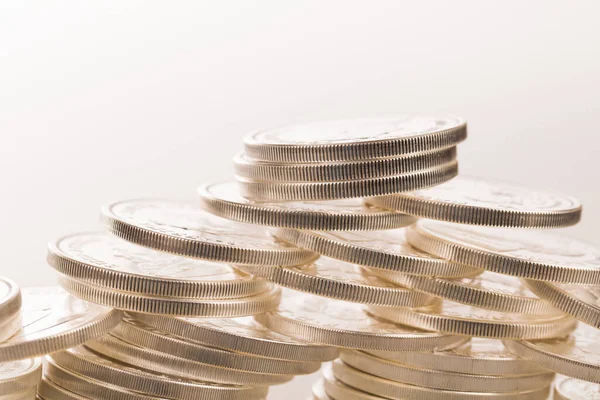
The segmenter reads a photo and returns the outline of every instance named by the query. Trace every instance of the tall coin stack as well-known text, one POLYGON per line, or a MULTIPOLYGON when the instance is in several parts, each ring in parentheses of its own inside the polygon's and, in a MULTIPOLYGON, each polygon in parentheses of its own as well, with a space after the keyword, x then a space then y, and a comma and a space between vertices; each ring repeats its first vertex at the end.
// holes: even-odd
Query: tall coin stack
POLYGON ((101 211, 107 232, 85 232, 62 237, 49 245, 48 262, 58 273, 60 287, 20 288, 8 279, 0 278, 0 400, 34 399, 47 400, 266 399, 268 388, 322 368, 322 378, 312 386, 314 399, 548 399, 554 382, 554 399, 600 399, 600 250, 585 243, 540 229, 567 227, 580 221, 581 205, 571 197, 481 178, 457 176, 456 146, 466 138, 466 123, 455 116, 410 116, 309 124, 253 133, 245 141, 245 152, 234 158, 237 182, 206 184, 199 187, 200 205, 168 200, 129 200, 107 206, 101 211))

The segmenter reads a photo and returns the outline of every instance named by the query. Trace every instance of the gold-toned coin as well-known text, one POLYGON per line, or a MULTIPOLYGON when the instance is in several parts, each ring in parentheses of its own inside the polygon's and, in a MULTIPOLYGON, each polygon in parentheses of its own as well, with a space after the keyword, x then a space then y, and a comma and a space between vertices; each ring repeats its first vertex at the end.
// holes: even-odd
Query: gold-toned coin
POLYGON ((4 277, 0 277, 0 342, 6 340, 17 332, 21 326, 20 310, 22 305, 22 300, 20 288, 14 281, 4 277))
POLYGON ((273 309, 277 306, 279 299, 279 288, 274 288, 267 292, 253 296, 231 299, 216 300, 206 299, 185 299, 165 297, 135 295, 110 289, 106 289, 62 276, 59 279, 59 284, 68 292, 84 300, 122 310, 158 314, 184 316, 231 317, 252 315, 273 309))
POLYGON ((563 375, 591 382, 600 383, 600 335, 598 330, 585 324, 579 324, 578 328, 570 335, 562 338, 542 340, 510 341, 504 341, 505 346, 512 352, 518 356, 536 363, 547 369, 563 375))
POLYGON ((309 342, 314 342, 337 347, 374 350, 401 351, 412 351, 454 348, 468 339, 460 336, 439 333, 428 332, 379 320, 368 315, 359 304, 320 297, 293 291, 288 289, 282 289, 282 299, 277 311, 270 312, 256 316, 257 320, 272 330, 309 342))
MULTIPOLYGON (((182 400, 211 399, 260 399, 266 396, 267 388, 212 383, 166 375, 161 373, 137 368, 102 356, 81 346, 53 354, 51 358, 54 362, 65 369, 94 380, 132 391, 158 397, 182 400)), ((72 391, 85 395, 76 390, 72 391)))
POLYGON ((331 365, 329 364, 323 366, 322 371, 323 379, 323 386, 326 394, 333 399, 354 400, 378 400, 382 399, 381 397, 369 394, 370 393, 357 390, 352 387, 345 384, 336 379, 333 373, 331 365))
POLYGON ((234 157, 235 172, 237 176, 253 180, 272 182, 324 182, 348 180, 357 180, 404 174, 437 167, 456 160, 456 147, 450 147, 445 149, 422 153, 391 157, 350 161, 296 163, 266 162, 253 159, 244 153, 239 154, 234 157))
POLYGON ((450 279, 403 274, 377 269, 369 269, 368 273, 377 275, 394 283, 422 292, 460 303, 473 306, 502 312, 541 315, 560 313, 554 306, 538 297, 527 288, 519 278, 486 271, 479 275, 454 279, 450 279))
POLYGON ((366 352, 384 359, 391 360, 425 369, 430 369, 468 374, 489 375, 521 375, 537 373, 545 371, 536 364, 515 356, 505 347, 501 341, 496 339, 480 338, 473 337, 470 341, 456 348, 443 351, 415 352, 398 352, 368 351, 366 352))
POLYGON ((34 358, 36 359, 28 359, 12 361, 10 362, 0 363, 0 394, 16 393, 28 390, 38 384, 41 379, 42 373, 42 364, 40 359, 34 358))
POLYGON ((367 306, 368 311, 377 316, 386 320, 415 327, 420 329, 437 331, 461 335, 505 339, 539 339, 563 336, 575 329, 577 322, 572 318, 563 314, 556 314, 544 316, 537 316, 515 313, 505 313, 473 307, 449 301, 443 300, 439 308, 424 307, 415 309, 374 306, 367 306))
POLYGON ((525 391, 499 393, 489 392, 464 392, 434 389, 426 387, 411 385, 377 377, 360 371, 345 364, 340 360, 336 360, 332 363, 333 375, 337 381, 365 393, 370 393, 380 399, 381 398, 399 400, 411 399, 426 400, 479 400, 483 399, 496 400, 546 400, 549 392, 549 387, 525 391))
POLYGON ((133 318, 157 329, 197 343, 247 354, 252 354, 265 357, 294 361, 329 361, 339 356, 336 348, 299 340, 274 332, 256 321, 253 317, 221 318, 171 317, 156 315, 132 313, 133 318))
POLYGON ((410 243, 421 250, 449 260, 498 273, 532 279, 564 283, 587 284, 600 284, 600 249, 581 241, 557 234, 540 231, 461 225, 428 220, 421 220, 407 229, 407 238, 410 243))
POLYGON ((300 247, 337 259, 355 264, 391 271, 420 275, 443 277, 460 277, 478 274, 481 270, 439 258, 420 251, 408 244, 405 237, 406 229, 401 228, 389 230, 346 232, 320 232, 286 229, 278 229, 274 234, 279 238, 300 247))
POLYGON ((386 177, 357 180, 353 180, 330 182, 293 182, 277 183, 258 181, 253 181, 239 177, 237 179, 240 186, 242 195, 255 201, 276 201, 331 200, 385 195, 416 190, 431 187, 448 181, 458 175, 458 163, 454 161, 442 166, 411 173, 386 177))
POLYGON ((406 384, 443 390, 471 392, 512 392, 525 391, 548 388, 554 379, 554 373, 548 371, 522 375, 493 375, 469 374, 422 368, 380 358, 363 352, 343 350, 340 355, 341 361, 351 367, 374 376, 406 384))
POLYGON ((171 253, 196 258, 239 264, 285 266, 301 265, 316 259, 315 253, 274 241, 267 228, 237 222, 218 217, 184 202, 160 200, 132 200, 112 204, 103 210, 103 216, 108 229, 113 234, 136 244, 171 253))
POLYGON ((69 391, 57 385, 45 377, 40 383, 38 390, 38 398, 44 400, 88 400, 88 398, 79 395, 75 393, 69 391))
POLYGON ((28 389, 21 391, 13 393, 6 394, 2 393, 0 393, 0 400, 34 400, 36 397, 37 388, 35 386, 28 389))
POLYGON ((374 118, 316 122, 251 133, 244 141, 246 154, 253 159, 289 163, 298 163, 326 161, 348 161, 390 157, 413 153, 419 153, 454 146, 465 139, 467 134, 466 123, 462 119, 448 115, 429 115, 407 115, 389 116, 374 118))
POLYGON ((307 201, 268 203, 252 201, 242 196, 238 184, 234 182, 227 182, 200 186, 199 191, 202 207, 213 214, 229 219, 242 222, 270 226, 303 229, 326 230, 362 230, 391 229, 406 226, 414 222, 416 218, 404 214, 364 204, 361 199, 346 199, 323 201, 307 201))
POLYGON ((502 227, 535 228, 553 228, 574 225, 581 219, 581 203, 572 197, 560 194, 532 189, 515 184, 484 178, 459 176, 454 179, 438 186, 414 192, 366 199, 369 203, 420 217, 458 223, 502 227))
POLYGON ((105 334, 113 328, 120 322, 122 315, 120 311, 87 302, 72 296, 58 287, 36 287, 22 289, 23 305, 22 311, 23 317, 23 329, 8 340, 0 344, 0 362, 5 362, 35 357, 78 345, 95 337, 105 334))
POLYGON ((326 257, 321 257, 313 263, 307 266, 278 268, 279 267, 245 266, 238 266, 245 272, 278 284, 285 287, 321 296, 364 304, 372 304, 405 307, 418 307, 428 305, 436 301, 435 297, 396 285, 372 275, 364 276, 356 265, 326 257))
POLYGON ((267 386, 283 384, 290 381, 294 376, 290 375, 258 373, 224 368, 206 363, 202 359, 197 361, 162 352, 139 346, 127 342, 110 334, 87 342, 85 346, 90 349, 109 358, 140 368, 174 376, 209 382, 249 386, 267 386))
POLYGON ((600 400, 600 385, 597 383, 589 382, 572 378, 565 378, 563 379, 558 379, 554 387, 554 396, 553 400, 579 400, 583 399, 588 400, 600 400))
POLYGON ((23 320, 21 311, 20 310, 12 316, 5 318, 0 325, 0 343, 4 342, 16 334, 22 327, 22 320, 23 320))
POLYGON ((108 288, 144 295, 186 298, 225 299, 255 295, 269 290, 270 286, 266 282, 256 279, 223 263, 192 259, 137 246, 102 232, 103 233, 82 233, 65 237, 49 245, 48 263, 57 271, 72 278, 108 288))

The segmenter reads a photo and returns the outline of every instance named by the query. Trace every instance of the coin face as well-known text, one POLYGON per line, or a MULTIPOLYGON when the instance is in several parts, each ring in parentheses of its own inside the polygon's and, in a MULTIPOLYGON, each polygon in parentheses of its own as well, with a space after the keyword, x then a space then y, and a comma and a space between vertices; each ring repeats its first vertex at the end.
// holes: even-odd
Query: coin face
POLYGON ((0 363, 0 393, 5 394, 10 393, 15 394, 18 392, 24 391, 36 386, 40 380, 42 375, 42 364, 40 359, 23 359, 4 363, 0 363))
POLYGON ((590 382, 573 378, 566 378, 562 379, 558 379, 555 385, 554 394, 554 400, 575 400, 579 399, 594 400, 600 400, 600 385, 597 383, 590 382))
POLYGON ((20 310, 22 300, 19 286, 13 281, 4 277, 0 277, 0 326, 6 320, 7 320, 14 316, 20 310))

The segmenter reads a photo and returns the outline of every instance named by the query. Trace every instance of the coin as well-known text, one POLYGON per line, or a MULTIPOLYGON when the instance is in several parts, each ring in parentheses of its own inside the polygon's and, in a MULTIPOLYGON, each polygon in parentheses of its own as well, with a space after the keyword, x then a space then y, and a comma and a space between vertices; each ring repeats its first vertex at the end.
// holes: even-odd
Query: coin
POLYGON ((51 355, 51 359, 60 366, 73 372, 91 379, 136 392, 153 396, 182 400, 209 399, 260 399, 266 396, 267 388, 209 383, 180 377, 170 376, 160 373, 141 369, 104 357, 81 346, 51 355))
POLYGON ((427 305, 436 301, 435 297, 392 284, 375 276, 365 276, 361 274, 356 265, 326 257, 321 257, 309 266, 280 268, 274 267, 250 266, 239 266, 243 271, 285 287, 321 296, 364 304, 374 304, 391 306, 416 307, 427 305))
POLYGON ((0 394, 5 394, 14 393, 27 390, 37 385, 41 378, 42 372, 42 364, 40 359, 25 359, 10 362, 0 363, 0 394))
POLYGON ((292 291, 288 289, 282 289, 282 299, 277 311, 270 312, 254 317, 270 329, 305 341, 340 347, 375 350, 402 351, 413 351, 452 348, 463 343, 468 339, 464 337, 440 333, 428 332, 379 320, 368 315, 359 304, 330 299, 292 291))
POLYGON ((369 305, 366 309, 373 314, 386 320, 407 325, 426 330, 430 330, 462 335, 493 338, 510 339, 536 339, 556 337, 567 334, 573 330, 577 324, 575 320, 563 314, 557 314, 545 316, 536 316, 514 313, 505 313, 473 307, 443 299, 439 308, 417 308, 413 309, 385 307, 369 305))
POLYGON ((21 331, 7 341, 0 344, 0 362, 4 362, 34 357, 50 353, 74 346, 106 333, 116 326, 123 316, 120 311, 87 302, 70 295, 58 287, 37 287, 22 289, 23 305, 23 327, 21 331))
POLYGON ((22 299, 20 289, 18 285, 14 281, 4 277, 0 277, 0 327, 7 321, 16 316, 20 311, 22 303, 22 299))
POLYGON ((539 231, 516 230, 512 229, 460 225, 428 220, 421 220, 407 229, 407 238, 410 243, 421 250, 449 260, 498 273, 532 279, 564 283, 587 284, 600 284, 600 249, 581 241, 561 235, 539 231))
POLYGON ((269 290, 270 286, 264 281, 256 279, 223 263, 192 259, 137 246, 104 233, 83 233, 64 237, 49 246, 48 262, 57 271, 69 277, 104 287, 144 295, 186 298, 225 299, 255 295, 269 290))
POLYGON ((133 313, 132 316, 137 320, 162 331, 205 345, 222 348, 242 353, 253 354, 260 356, 293 361, 328 361, 334 359, 338 356, 337 348, 301 341, 275 332, 256 322, 253 317, 223 318, 214 318, 178 317, 174 318, 165 316, 133 313))
POLYGON ((225 218, 241 222, 271 226, 304 229, 327 230, 360 230, 391 229, 408 225, 416 221, 414 217, 364 204, 360 199, 347 199, 323 201, 307 201, 268 203, 251 201, 242 196, 237 183, 227 182, 200 186, 199 191, 202 207, 212 213, 225 218))
POLYGON ((104 219, 109 231, 117 236, 134 243, 155 249, 189 257, 239 264, 285 266, 300 265, 314 260, 317 256, 311 252, 281 243, 275 242, 266 228, 253 225, 239 223, 218 217, 186 203, 161 200, 133 200, 112 204, 103 210, 104 219))
POLYGON ((353 400, 380 400, 381 397, 372 395, 366 392, 359 391, 343 383, 336 379, 331 368, 330 364, 323 366, 322 372, 323 378, 324 376, 323 386, 327 395, 334 399, 353 400))
POLYGON ((451 279, 432 277, 427 277, 405 274, 401 274, 383 270, 369 269, 368 273, 373 273, 391 282, 433 295, 464 304, 502 312, 541 315, 560 313, 557 309, 547 302, 539 298, 534 294, 516 277, 486 271, 479 275, 470 277, 451 279))
POLYGON ((28 389, 18 392, 6 394, 0 394, 0 400, 31 400, 36 398, 36 393, 37 391, 35 386, 28 389))
POLYGON ((88 398, 79 395, 62 388, 46 378, 44 378, 40 383, 38 390, 38 399, 47 400, 88 400, 88 398))
POLYGON ((452 180, 435 187, 414 192, 366 199, 369 203, 382 207, 425 218, 467 224, 503 227, 536 228, 554 228, 575 225, 581 218, 581 203, 572 197, 560 194, 532 189, 518 185, 486 178, 460 176, 452 180))
POLYGON ((581 399, 592 400, 600 400, 600 384, 589 382, 572 378, 558 379, 554 388, 554 400, 577 400, 581 399))
POLYGON ((4 319, 0 325, 0 343, 6 341, 17 333, 22 327, 22 316, 20 310, 14 315, 4 319))
POLYGON ((500 340, 473 337, 470 341, 456 348, 443 351, 415 352, 398 352, 368 351, 366 352, 384 359, 391 360, 425 369, 431 369, 468 374, 489 375, 520 375, 536 373, 544 371, 534 363, 524 360, 513 355, 507 350, 500 340))
POLYGON ((512 392, 525 391, 546 388, 550 386, 554 378, 554 373, 548 372, 540 372, 523 375, 492 375, 468 374, 430 369, 425 369, 384 359, 363 352, 343 350, 339 357, 346 365, 371 375, 406 384, 443 390, 471 392, 512 392))
POLYGON ((366 119, 343 120, 311 123, 284 127, 272 130, 255 132, 246 137, 244 141, 246 155, 258 160, 293 163, 328 161, 347 161, 391 157, 406 154, 417 153, 454 146, 466 138, 466 124, 462 119, 447 115, 426 116, 422 115, 400 115, 366 119))
POLYGON ((267 292, 254 296, 231 299, 218 300, 204 299, 188 299, 135 295, 110 289, 105 289, 76 280, 64 277, 59 277, 59 284, 68 292, 84 300, 122 310, 159 314, 184 316, 229 317, 251 315, 264 312, 275 308, 279 300, 279 288, 274 288, 267 292))
POLYGON ((234 157, 235 172, 237 176, 253 180, 273 182, 323 182, 366 179, 404 174, 437 167, 456 160, 456 146, 444 149, 423 153, 376 159, 370 159, 342 162, 314 162, 298 164, 293 164, 277 162, 266 162, 253 159, 243 153, 234 157))
POLYGON ((312 400, 332 400, 327 394, 324 387, 324 380, 321 378, 313 385, 312 390, 313 395, 312 400))
POLYGON ((379 269, 412 274, 442 277, 458 277, 474 275, 480 272, 481 270, 439 258, 420 251, 408 244, 405 237, 405 229, 401 229, 370 231, 366 232, 318 232, 301 230, 283 229, 276 230, 275 235, 280 239, 329 257, 352 263, 379 269))
POLYGON ((563 375, 596 383, 600 383, 600 336, 597 329, 584 324, 579 324, 578 328, 570 335, 562 338, 542 340, 508 341, 503 342, 509 350, 520 357, 531 361, 547 369, 563 375))
POLYGON ((416 190, 438 185, 455 177, 458 173, 458 163, 454 161, 442 166, 415 172, 387 177, 330 182, 293 182, 275 183, 259 181, 253 181, 237 176, 237 180, 240 185, 242 195, 255 201, 290 201, 313 200, 332 200, 385 195, 416 190))

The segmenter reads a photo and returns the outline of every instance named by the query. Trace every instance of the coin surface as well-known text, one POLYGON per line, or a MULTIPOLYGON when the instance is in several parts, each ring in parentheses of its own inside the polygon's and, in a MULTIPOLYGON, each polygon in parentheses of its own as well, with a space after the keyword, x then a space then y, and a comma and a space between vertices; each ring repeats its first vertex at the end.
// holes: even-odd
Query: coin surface
POLYGON ((428 305, 436 301, 435 297, 396 285, 372 275, 368 276, 361 273, 356 265, 326 257, 321 257, 310 265, 299 267, 289 267, 283 268, 255 266, 239 266, 243 271, 285 287, 321 296, 364 304, 373 304, 404 307, 418 307, 428 305))
POLYGON ((555 193, 531 189, 527 187, 486 178, 459 176, 454 179, 438 186, 414 192, 366 199, 371 204, 424 218, 467 224, 503 227, 534 228, 554 228, 575 225, 581 218, 581 203, 572 197, 555 193))
POLYGON ((433 277, 427 277, 396 273, 389 271, 374 269, 369 269, 367 273, 373 273, 389 281, 426 293, 471 306, 504 312, 543 315, 561 313, 549 303, 539 298, 525 286, 519 278, 486 271, 479 275, 454 279, 448 279, 433 277))
POLYGON ((254 181, 239 177, 237 179, 243 196, 256 201, 291 201, 314 200, 332 200, 385 195, 416 190, 438 185, 455 177, 458 173, 458 163, 454 161, 442 166, 406 174, 377 178, 329 182, 291 182, 275 183, 259 181, 254 181))
POLYGON ((41 379, 42 373, 42 364, 40 359, 34 358, 36 359, 28 359, 12 361, 10 362, 0 363, 0 394, 4 394, 15 393, 28 390, 38 384, 41 379))
POLYGON ((20 310, 22 305, 22 298, 19 286, 13 281, 4 277, 0 277, 0 342, 5 341, 16 333, 21 327, 21 314, 20 310))
POLYGON ((121 311, 90 303, 75 297, 57 287, 34 287, 22 289, 23 305, 22 311, 23 317, 23 326, 21 330, 7 341, 0 343, 0 362, 4 362, 35 357, 78 345, 95 337, 105 334, 117 325, 122 317, 121 311))
POLYGON ((572 378, 558 379, 554 388, 554 400, 577 400, 581 399, 592 400, 600 400, 600 384, 589 382, 572 378))
POLYGON ((113 234, 131 242, 158 250, 190 257, 239 264, 285 266, 300 265, 314 260, 316 255, 306 250, 280 243, 273 239, 266 228, 248 224, 244 224, 215 216, 187 203, 162 200, 132 200, 113 204, 103 209, 103 216, 108 229, 113 234))
POLYGON ((280 239, 321 254, 330 257, 351 263, 390 271, 421 275, 443 277, 460 277, 478 274, 481 270, 439 258, 420 251, 408 244, 405 235, 406 229, 399 229, 387 230, 347 232, 318 232, 301 230, 283 229, 276 230, 275 235, 280 239))
POLYGON ((259 160, 294 163, 321 161, 339 161, 360 160, 395 156, 404 154, 417 153, 454 146, 465 139, 467 134, 466 124, 462 119, 447 115, 413 115, 388 116, 376 118, 317 122, 278 128, 271 130, 255 132, 244 138, 245 152, 252 158, 259 160))
POLYGON ((343 162, 314 162, 298 164, 259 161, 255 160, 243 153, 234 157, 235 172, 237 176, 253 180, 272 182, 323 182, 366 179, 404 174, 437 167, 456 160, 456 146, 444 149, 423 153, 393 157, 343 162))
POLYGON ((518 230, 503 228, 460 225, 428 220, 421 220, 407 229, 407 238, 410 244, 424 251, 449 260, 498 273, 532 279, 564 283, 587 284, 600 284, 600 249, 581 241, 561 235, 539 231, 518 230))
POLYGON ((304 201, 271 203, 250 201, 241 195, 239 186, 234 182, 227 182, 200 186, 199 191, 202 207, 208 211, 221 217, 241 222, 270 226, 304 229, 325 230, 361 230, 390 229, 406 226, 416 221, 414 217, 364 204, 360 199, 347 199, 324 201, 304 201))
POLYGON ((253 354, 260 356, 293 361, 330 361, 338 356, 337 348, 302 341, 274 332, 258 322, 252 317, 224 318, 170 317, 155 315, 132 313, 133 318, 157 329, 198 343, 230 350, 242 353, 253 354))
POLYGON ((430 308, 425 307, 412 309, 375 306, 371 305, 367 306, 369 312, 386 320, 423 329, 463 335, 492 338, 511 339, 539 339, 563 336, 574 330, 577 324, 575 320, 563 314, 557 314, 545 316, 537 316, 515 313, 504 313, 496 311, 483 309, 449 301, 443 300, 440 307, 430 308))
POLYGON ((279 288, 273 288, 267 292, 252 296, 239 298, 218 300, 206 299, 188 299, 135 295, 110 289, 105 289, 76 280, 63 277, 58 278, 59 283, 64 290, 84 300, 122 310, 155 314, 182 316, 231 317, 252 315, 273 309, 277 306, 279 299, 279 288))
POLYGON ((102 232, 77 234, 65 237, 49 245, 48 263, 57 271, 72 278, 108 288, 145 295, 187 298, 224 299, 255 295, 269 290, 270 286, 264 281, 256 279, 224 263, 193 259, 166 253, 135 245, 102 232))
POLYGON ((413 351, 452 348, 465 342, 468 338, 440 333, 428 332, 379 320, 368 315, 359 304, 320 297, 299 292, 283 289, 282 300, 277 311, 270 312, 254 317, 270 329, 305 341, 340 347, 360 349, 398 351, 413 351))

